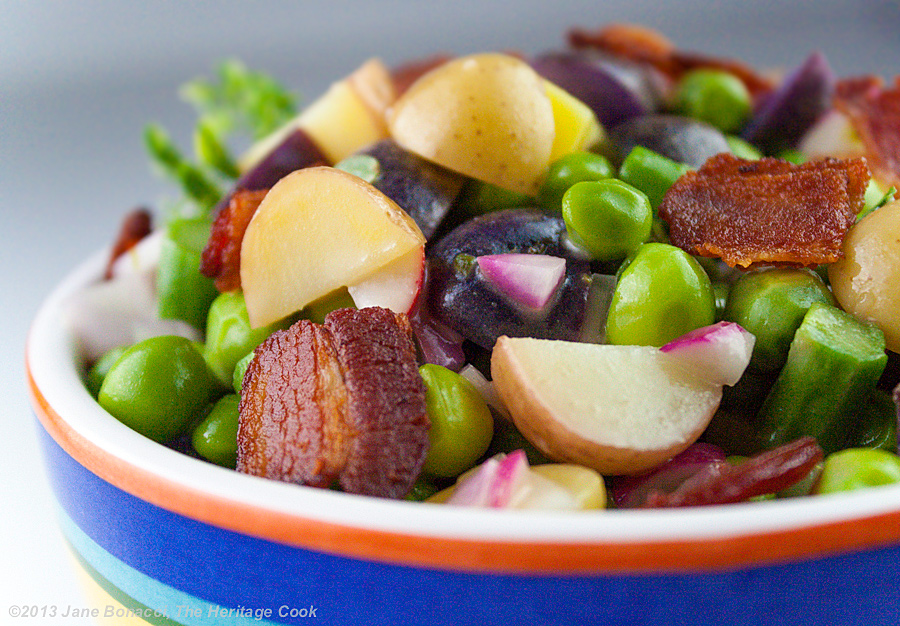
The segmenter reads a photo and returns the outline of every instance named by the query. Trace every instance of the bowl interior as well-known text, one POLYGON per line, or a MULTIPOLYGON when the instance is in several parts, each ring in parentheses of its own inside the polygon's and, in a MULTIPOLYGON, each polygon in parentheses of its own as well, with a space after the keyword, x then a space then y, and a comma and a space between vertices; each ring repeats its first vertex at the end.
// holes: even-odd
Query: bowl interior
POLYGON ((102 249, 73 271, 48 297, 35 318, 27 342, 26 367, 34 410, 45 429, 68 454, 101 478, 142 499, 185 516, 263 538, 355 556, 414 564, 479 569, 602 571, 680 570, 768 563, 898 543, 900 535, 900 485, 820 497, 674 510, 615 510, 575 513, 476 509, 362 497, 251 477, 180 454, 132 431, 101 409, 82 385, 79 345, 66 324, 66 297, 100 277, 107 253, 102 249), (449 549, 436 556, 433 547, 442 545, 449 549))

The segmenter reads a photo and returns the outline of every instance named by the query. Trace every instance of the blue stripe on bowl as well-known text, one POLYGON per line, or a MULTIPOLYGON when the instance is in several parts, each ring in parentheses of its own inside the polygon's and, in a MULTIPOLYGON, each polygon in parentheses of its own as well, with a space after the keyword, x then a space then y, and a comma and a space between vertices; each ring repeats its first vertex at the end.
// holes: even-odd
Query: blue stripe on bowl
MULTIPOLYGON (((309 623, 309 617, 277 617, 278 607, 315 608, 316 622, 331 624, 415 624, 477 626, 520 624, 624 626, 629 624, 754 625, 767 624, 892 625, 900 623, 900 546, 811 561, 714 573, 616 576, 612 575, 498 575, 417 568, 359 560, 292 547, 207 525, 142 501, 98 478, 63 451, 41 427, 43 445, 52 485, 73 532, 109 555, 103 562, 133 573, 129 583, 117 579, 137 601, 153 607, 174 597, 195 598, 203 611, 210 605, 271 609, 273 623, 309 623)), ((118 576, 97 568, 112 580, 118 576)))

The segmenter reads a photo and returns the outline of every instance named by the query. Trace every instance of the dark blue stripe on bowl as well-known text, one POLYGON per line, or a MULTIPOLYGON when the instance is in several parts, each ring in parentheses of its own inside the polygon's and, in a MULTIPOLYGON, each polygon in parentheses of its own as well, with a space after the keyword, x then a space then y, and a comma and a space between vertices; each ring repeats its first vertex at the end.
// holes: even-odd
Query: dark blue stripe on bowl
MULTIPOLYGON (((223 606, 256 608, 315 607, 315 622, 330 624, 414 624, 476 626, 520 624, 621 626, 643 624, 738 625, 782 624, 895 625, 900 621, 900 546, 784 565, 699 574, 612 576, 497 575, 424 569, 359 560, 294 548, 204 524, 137 499, 95 476, 61 449, 41 426, 40 431, 51 483, 62 507, 87 536, 130 567, 183 592, 223 606)), ((283 623, 309 623, 310 617, 285 617, 283 623)))

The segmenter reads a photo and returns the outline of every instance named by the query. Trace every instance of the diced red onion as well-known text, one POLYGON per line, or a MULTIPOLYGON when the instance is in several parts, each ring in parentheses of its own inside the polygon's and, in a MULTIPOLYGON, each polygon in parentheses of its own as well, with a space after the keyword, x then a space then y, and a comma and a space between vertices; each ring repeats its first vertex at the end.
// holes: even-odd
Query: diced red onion
POLYGON ((416 341, 425 362, 442 366, 457 372, 465 366, 465 357, 462 345, 464 340, 462 336, 434 319, 425 313, 424 309, 420 308, 410 317, 410 321, 416 341))
POLYGON ((477 368, 470 364, 466 364, 458 373, 471 382, 478 391, 488 406, 495 410, 506 419, 511 419, 509 412, 496 390, 492 382, 485 377, 477 368))
POLYGON ((541 309, 551 300, 558 289, 565 275, 565 258, 546 255, 511 253, 484 255, 476 258, 477 265, 485 279, 501 293, 517 304, 533 309, 541 309))
POLYGON ((662 346, 661 351, 675 357, 681 361, 688 364, 704 378, 715 384, 726 385, 734 385, 741 377, 749 363, 755 343, 755 336, 736 323, 723 321, 716 324, 696 329, 662 346))
POLYGON ((470 475, 461 480, 446 503, 462 506, 501 508, 507 507, 513 500, 518 490, 527 478, 529 467, 524 450, 516 450, 504 456, 499 455, 486 460, 470 475))

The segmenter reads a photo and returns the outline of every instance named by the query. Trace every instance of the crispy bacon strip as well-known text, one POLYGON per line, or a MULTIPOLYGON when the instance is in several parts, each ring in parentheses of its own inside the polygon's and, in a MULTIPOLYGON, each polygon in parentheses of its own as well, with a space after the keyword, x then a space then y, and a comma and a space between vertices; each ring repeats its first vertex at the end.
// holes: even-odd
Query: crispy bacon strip
POLYGON ((843 238, 863 206, 869 172, 864 159, 825 159, 798 165, 771 158, 754 161, 740 159, 724 152, 710 159, 698 170, 682 176, 667 192, 659 208, 659 216, 668 223, 671 243, 694 255, 721 258, 728 266, 745 268, 756 265, 813 266, 841 259, 843 238))
POLYGON ((264 189, 254 191, 240 190, 234 193, 229 202, 217 215, 213 223, 210 237, 202 253, 200 271, 204 275, 215 280, 215 285, 220 292, 232 291, 240 288, 240 256, 242 240, 247 227, 268 190, 264 189))
POLYGON ((628 24, 612 24, 595 31, 572 29, 568 34, 569 44, 575 48, 591 48, 640 63, 651 65, 674 81, 690 70, 702 68, 720 69, 732 73, 743 81, 754 98, 758 97, 772 90, 774 86, 773 81, 757 73, 753 68, 736 60, 713 57, 677 49, 669 40, 659 33, 646 27, 628 24))
POLYGON ((881 78, 873 76, 855 77, 838 81, 834 102, 835 108, 847 115, 865 147, 866 156, 875 177, 885 183, 900 188, 900 76, 895 78, 895 85, 886 88, 881 78))
POLYGON ((142 208, 137 208, 126 215, 114 242, 104 273, 104 279, 109 281, 113 276, 113 267, 118 258, 130 250, 145 237, 152 232, 152 216, 149 210, 142 208))
POLYGON ((813 437, 805 437, 757 455, 738 465, 732 465, 726 462, 708 466, 686 481, 672 493, 650 492, 644 504, 644 508, 676 507, 727 504, 745 501, 753 497, 774 493, 790 487, 807 476, 823 458, 823 450, 813 437))

